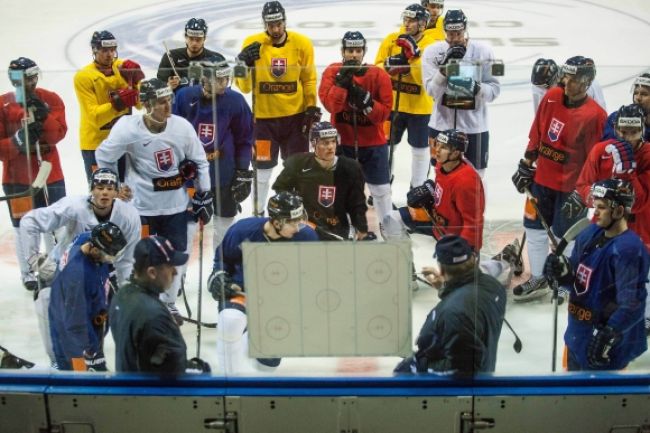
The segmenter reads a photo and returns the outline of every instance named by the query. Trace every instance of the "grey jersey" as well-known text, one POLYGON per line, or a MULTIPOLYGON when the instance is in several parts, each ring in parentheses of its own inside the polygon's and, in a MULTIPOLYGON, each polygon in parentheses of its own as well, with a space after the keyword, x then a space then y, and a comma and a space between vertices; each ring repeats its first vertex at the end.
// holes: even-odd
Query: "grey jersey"
POLYGON ((146 127, 142 115, 122 116, 111 130, 109 135, 96 150, 96 160, 100 168, 111 168, 117 172, 117 161, 122 155, 126 155, 126 171, 125 182, 133 191, 133 203, 142 216, 173 215, 186 210, 188 205, 188 197, 178 170, 179 163, 185 159, 190 159, 198 165, 198 182, 194 181, 198 191, 210 191, 209 167, 204 150, 192 125, 184 118, 174 115, 167 119, 167 124, 163 132, 153 133, 146 127))
MULTIPOLYGON (((99 223, 89 201, 89 196, 66 196, 48 207, 33 209, 22 217, 20 224, 20 234, 26 259, 39 252, 40 240, 40 233, 56 232, 56 245, 50 253, 50 257, 57 262, 76 236, 82 232, 89 231, 99 223)), ((134 206, 117 198, 113 203, 113 208, 109 220, 117 225, 122 231, 128 242, 127 246, 115 263, 119 284, 129 279, 133 264, 133 249, 141 234, 140 216, 134 206)))

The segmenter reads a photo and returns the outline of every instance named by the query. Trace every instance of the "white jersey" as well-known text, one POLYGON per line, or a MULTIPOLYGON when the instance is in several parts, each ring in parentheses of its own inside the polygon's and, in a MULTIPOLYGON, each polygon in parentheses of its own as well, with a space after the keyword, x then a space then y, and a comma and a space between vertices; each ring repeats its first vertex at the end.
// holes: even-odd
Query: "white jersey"
MULTIPOLYGON (((603 92, 601 87, 597 80, 594 79, 591 84, 587 91, 587 95, 594 99, 606 112, 606 104, 603 92)), ((531 84, 532 92, 533 106, 534 112, 535 114, 543 97, 548 90, 547 88, 536 86, 531 84)))
POLYGON ((442 106, 443 96, 447 88, 447 77, 440 72, 439 65, 443 62, 449 47, 448 41, 440 41, 427 47, 424 51, 422 59, 422 73, 423 83, 428 94, 434 98, 435 106, 429 122, 429 127, 440 131, 456 127, 455 128, 466 133, 476 134, 488 131, 487 103, 494 101, 500 95, 500 82, 491 75, 491 67, 494 57, 492 50, 489 46, 482 42, 468 39, 465 57, 460 61, 460 66, 480 62, 480 90, 475 98, 476 108, 472 110, 455 109, 442 106))
POLYGON ((209 167, 203 147, 192 125, 184 118, 174 115, 168 118, 165 129, 159 133, 152 133, 146 126, 142 115, 131 115, 122 117, 113 127, 109 135, 96 150, 96 160, 100 168, 109 168, 117 172, 117 159, 126 154, 126 169, 125 182, 133 191, 133 203, 142 216, 174 215, 187 209, 188 199, 183 180, 179 175, 178 164, 185 159, 193 160, 198 165, 198 182, 194 182, 198 191, 210 191, 209 167))
MULTIPOLYGON (((57 264, 61 256, 78 234, 89 231, 99 223, 87 196, 67 196, 47 207, 34 209, 21 218, 20 225, 20 233, 26 258, 30 257, 34 254, 39 252, 40 234, 55 231, 57 243, 49 255, 57 264)), ((118 280, 120 284, 129 278, 134 263, 133 252, 134 248, 141 235, 141 226, 140 217, 135 207, 129 203, 116 199, 113 203, 113 207, 109 220, 118 226, 124 235, 128 243, 122 255, 116 260, 115 265, 118 280)))

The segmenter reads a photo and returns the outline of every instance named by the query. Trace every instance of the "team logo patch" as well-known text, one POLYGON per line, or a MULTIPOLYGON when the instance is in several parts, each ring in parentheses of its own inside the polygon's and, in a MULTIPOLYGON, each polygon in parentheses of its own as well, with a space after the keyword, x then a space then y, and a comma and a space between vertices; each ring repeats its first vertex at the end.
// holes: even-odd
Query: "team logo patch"
POLYGON ((214 143, 215 137, 215 131, 216 129, 214 124, 210 123, 199 123, 197 128, 198 136, 203 146, 203 147, 207 147, 214 143))
POLYGON ((274 77, 279 78, 286 74, 287 68, 287 58, 271 58, 271 72, 274 77))
POLYGON ((318 203, 324 207, 328 207, 332 206, 335 200, 336 188, 335 186, 327 186, 319 185, 318 196, 318 203))
POLYGON ((547 134, 549 138, 552 142, 554 142, 558 140, 561 132, 563 129, 565 125, 564 123, 554 118, 553 118, 550 124, 547 134))
POLYGON ((167 171, 171 169, 174 163, 174 156, 171 148, 170 148, 155 152, 154 154, 156 161, 157 166, 160 171, 167 171))
POLYGON ((576 270, 576 274, 574 287, 577 295, 582 295, 588 292, 590 280, 592 275, 592 269, 588 267, 581 263, 576 270))
POLYGON ((443 190, 442 189, 438 183, 435 184, 434 199, 434 203, 437 208, 440 204, 442 199, 443 194, 443 190))

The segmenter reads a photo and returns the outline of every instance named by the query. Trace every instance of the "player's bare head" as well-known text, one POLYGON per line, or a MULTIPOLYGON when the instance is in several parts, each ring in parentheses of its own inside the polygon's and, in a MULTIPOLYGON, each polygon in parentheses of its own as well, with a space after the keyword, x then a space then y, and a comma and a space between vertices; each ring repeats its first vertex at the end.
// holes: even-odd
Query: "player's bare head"
POLYGON ((103 67, 109 67, 118 56, 118 44, 117 40, 113 34, 105 29, 101 31, 95 31, 92 36, 90 43, 94 59, 96 63, 103 67))
POLYGON ((343 61, 353 61, 360 65, 361 65, 367 49, 366 39, 360 31, 347 31, 343 36, 341 42, 341 48, 343 61))
POLYGON ((636 78, 632 86, 633 102, 642 106, 646 112, 646 113, 650 113, 650 73, 645 73, 636 78))
POLYGON ((205 40, 207 36, 208 27, 204 19, 198 18, 192 18, 185 24, 185 40, 188 53, 191 57, 197 56, 203 51, 205 40))
POLYGON ((148 80, 143 80, 140 85, 139 94, 139 99, 146 111, 146 116, 158 123, 165 122, 167 118, 171 116, 171 108, 173 101, 173 90, 165 83, 157 78, 153 78, 148 80))
POLYGON ((405 28, 406 33, 412 36, 418 35, 425 30, 431 17, 429 11, 424 6, 414 3, 409 5, 402 11, 401 16, 402 22, 405 28))
POLYGON ((646 114, 642 106, 635 104, 631 104, 626 106, 621 106, 616 115, 615 131, 617 136, 622 140, 629 142, 636 148, 642 141, 644 132, 646 114))
POLYGON ((598 225, 608 229, 618 220, 628 217, 634 204, 635 196, 634 190, 630 181, 613 178, 596 181, 591 187, 590 196, 592 200, 595 211, 594 216, 598 225))
POLYGON ((283 191, 270 198, 267 205, 267 210, 271 224, 277 235, 283 238, 291 238, 296 234, 307 219, 307 215, 303 205, 302 197, 289 192, 283 191))
POLYGON ((286 35, 286 15, 285 10, 279 1, 271 1, 264 4, 262 12, 262 17, 266 32, 274 41, 279 41, 286 35))
POLYGON ((10 62, 8 68, 8 76, 13 86, 17 88, 24 85, 27 94, 33 93, 37 85, 40 73, 41 73, 40 69, 34 61, 25 57, 20 57, 10 62))
POLYGON ((196 62, 191 62, 191 67, 198 67, 201 71, 201 81, 204 91, 204 96, 209 97, 213 95, 219 95, 223 94, 229 85, 232 74, 232 70, 224 57, 218 54, 216 54, 196 62))
POLYGON ((450 46, 466 45, 467 22, 468 22, 466 15, 461 9, 449 9, 445 15, 443 22, 443 26, 446 36, 446 40, 450 46))
POLYGON ((441 16, 444 8, 444 0, 421 0, 421 5, 426 8, 430 15, 429 23, 429 27, 433 27, 435 24, 439 16, 441 16))
POLYGON ((441 274, 446 281, 461 279, 474 271, 476 264, 476 257, 472 248, 465 239, 457 235, 445 235, 436 242, 434 257, 440 266, 441 274))

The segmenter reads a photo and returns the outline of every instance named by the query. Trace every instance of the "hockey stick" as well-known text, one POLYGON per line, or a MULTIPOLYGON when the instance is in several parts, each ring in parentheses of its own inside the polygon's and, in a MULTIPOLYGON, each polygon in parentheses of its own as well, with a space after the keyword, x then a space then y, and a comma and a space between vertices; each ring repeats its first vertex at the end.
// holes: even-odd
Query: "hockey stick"
POLYGON ((314 228, 315 231, 320 234, 331 237, 336 240, 339 241, 347 241, 350 239, 346 239, 341 236, 334 233, 318 225, 315 225, 314 228))
POLYGON ((167 44, 164 40, 163 43, 166 53, 166 55, 170 63, 170 65, 175 76, 179 78, 180 79, 179 86, 183 86, 189 84, 189 80, 186 78, 181 78, 175 66, 175 62, 174 62, 167 44))
POLYGON ((515 338, 515 341, 513 345, 513 349, 516 353, 520 353, 523 347, 522 341, 521 341, 519 337, 516 333, 513 328, 508 321, 504 315, 503 320, 503 321, 512 333, 515 338))
POLYGON ((394 147, 397 143, 394 143, 394 126, 399 114, 399 109, 401 90, 402 78, 402 74, 398 74, 397 86, 395 100, 395 105, 392 113, 392 117, 389 130, 389 175, 390 183, 392 184, 394 176, 393 173, 393 161, 394 147))
POLYGON ((40 167, 36 177, 32 183, 29 188, 22 192, 11 194, 1 197, 0 196, 0 201, 12 200, 10 199, 25 197, 37 194, 41 189, 45 187, 46 183, 51 171, 52 167, 51 163, 47 161, 43 161, 40 167))
POLYGON ((545 230, 554 250, 557 250, 558 242, 551 230, 550 227, 540 211, 539 206, 538 208, 537 198, 533 195, 528 187, 525 188, 525 193, 528 199, 532 205, 542 225, 545 230))
POLYGON ((202 298, 203 258, 203 251, 204 229, 204 225, 203 220, 199 219, 199 270, 198 274, 199 278, 198 289, 197 316, 196 324, 197 326, 197 342, 196 357, 200 359, 201 339, 202 298))
POLYGON ((24 367, 27 369, 31 369, 36 365, 32 362, 28 361, 13 354, 11 352, 1 345, 0 346, 0 351, 4 353, 0 357, 0 368, 15 369, 19 369, 24 367))
POLYGON ((251 94, 253 122, 253 142, 252 155, 253 181, 253 213, 255 217, 259 216, 259 211, 258 202, 259 192, 257 162, 257 142, 255 133, 256 125, 256 115, 255 111, 256 107, 256 99, 255 95, 256 87, 256 70, 254 66, 250 68, 251 72, 252 90, 251 94))
POLYGON ((191 324, 194 324, 198 326, 212 329, 217 328, 217 324, 215 321, 214 323, 210 322, 201 322, 195 319, 189 317, 185 317, 181 316, 182 320, 191 324))
POLYGON ((357 116, 357 112, 356 108, 353 107, 352 115, 353 135, 354 154, 354 158, 357 162, 359 161, 358 156, 358 149, 359 145, 358 140, 358 133, 357 116))
POLYGON ((523 249, 524 249, 527 237, 526 231, 524 231, 521 242, 519 251, 518 251, 516 264, 517 262, 517 264, 521 263, 521 269, 514 271, 513 270, 514 275, 519 276, 523 273, 523 268, 524 270, 522 259, 523 249))
POLYGON ((432 224, 432 230, 435 230, 439 237, 441 237, 446 236, 444 232, 436 223, 430 212, 425 208, 427 207, 422 207, 422 208, 428 217, 430 221, 432 224))

